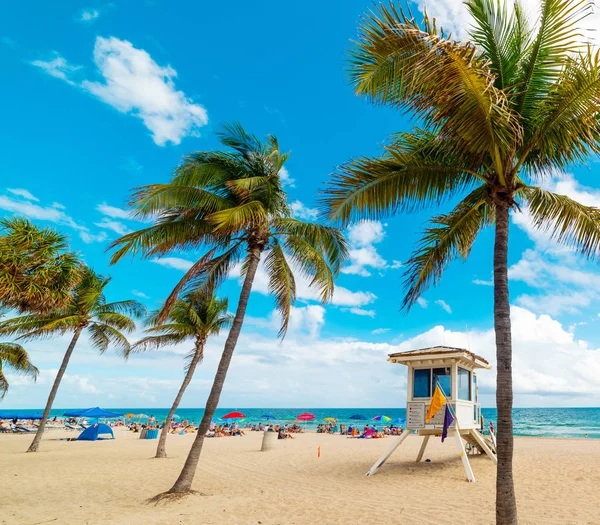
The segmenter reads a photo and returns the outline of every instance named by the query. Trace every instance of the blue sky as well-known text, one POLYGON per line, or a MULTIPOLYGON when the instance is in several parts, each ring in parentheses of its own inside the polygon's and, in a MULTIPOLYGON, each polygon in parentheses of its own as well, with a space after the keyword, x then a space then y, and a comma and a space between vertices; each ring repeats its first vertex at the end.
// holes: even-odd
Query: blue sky
MULTIPOLYGON (((291 154, 286 175, 290 201, 299 216, 312 217, 318 190, 334 168, 355 155, 376 154, 390 133, 411 128, 410 118, 355 98, 346 80, 345 57, 360 15, 372 5, 367 1, 282 3, 272 2, 222 4, 189 2, 176 5, 160 0, 128 3, 70 2, 0 6, 0 59, 4 70, 0 168, 0 214, 21 214, 69 234, 73 246, 99 272, 112 275, 109 299, 138 298, 155 309, 197 254, 180 253, 159 262, 134 260, 109 268, 106 245, 121 234, 142 226, 123 211, 132 187, 166 180, 185 152, 218 148, 215 131, 222 122, 237 120, 256 135, 274 134, 291 154)), ((344 270, 332 305, 320 307, 302 284, 289 335, 282 344, 276 340, 277 324, 264 281, 258 280, 245 328, 222 400, 221 406, 401 406, 404 401, 405 370, 384 362, 388 352, 439 344, 466 346, 494 361, 491 272, 492 231, 480 235, 468 263, 454 262, 437 288, 428 291, 408 315, 399 312, 403 267, 426 220, 436 209, 418 214, 349 227, 352 260, 344 270)), ((520 406, 599 405, 599 278, 598 267, 555 245, 545 234, 534 230, 526 212, 512 220, 510 257, 511 297, 514 324, 516 404, 520 406)), ((160 407, 169 405, 181 380, 183 347, 132 358, 127 364, 111 353, 98 357, 84 339, 70 366, 55 405, 59 407, 88 405, 160 407)), ((42 374, 36 386, 15 376, 3 407, 41 407, 68 340, 60 338, 27 345, 42 374)), ((592 205, 600 205, 597 158, 545 181, 548 187, 592 205)), ((210 342, 207 357, 182 404, 202 407, 222 345, 222 336, 210 342)), ((457 35, 465 35, 467 19, 459 1, 445 0, 429 7, 457 35)), ((493 406, 493 371, 482 375, 484 406, 493 406)), ((239 284, 234 275, 221 291, 235 305, 239 284)))

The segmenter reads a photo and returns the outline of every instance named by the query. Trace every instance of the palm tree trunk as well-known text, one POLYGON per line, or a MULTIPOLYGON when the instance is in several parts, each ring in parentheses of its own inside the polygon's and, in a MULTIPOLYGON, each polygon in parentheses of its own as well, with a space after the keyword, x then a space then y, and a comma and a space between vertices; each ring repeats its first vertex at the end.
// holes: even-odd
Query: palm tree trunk
POLYGON ((496 525, 517 525, 517 510, 513 478, 513 428, 512 411, 513 399, 512 376, 512 347, 510 310, 507 269, 508 263, 509 207, 507 203, 501 203, 496 206, 496 224, 494 254, 494 313, 496 344, 497 370, 496 402, 497 410, 497 455, 498 459, 496 489, 496 525))
POLYGON ((155 458, 166 458, 166 441, 171 422, 186 389, 191 381, 198 363, 202 360, 204 349, 206 339, 198 338, 196 341, 196 350, 185 377, 171 408, 168 414, 160 435, 155 458))
POLYGON ((39 447, 50 412, 60 384, 65 372, 72 354, 83 328, 84 327, 78 327, 75 331, 72 339, 65 354, 59 370, 56 376, 45 407, 42 418, 35 436, 27 452, 38 452, 39 447))
POLYGON ((216 410, 226 377, 227 372, 241 331, 254 279, 262 252, 262 248, 254 248, 249 251, 249 261, 236 312, 224 349, 206 405, 202 419, 195 439, 183 468, 176 482, 168 492, 170 494, 181 494, 190 492, 202 448, 205 435, 216 410))

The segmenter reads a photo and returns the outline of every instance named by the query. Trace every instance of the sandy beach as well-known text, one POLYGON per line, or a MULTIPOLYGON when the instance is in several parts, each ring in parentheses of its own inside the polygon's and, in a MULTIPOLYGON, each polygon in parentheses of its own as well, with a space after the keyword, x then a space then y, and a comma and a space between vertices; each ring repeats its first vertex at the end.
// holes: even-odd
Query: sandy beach
MULTIPOLYGON (((393 438, 370 440, 349 439, 340 435, 300 434, 293 440, 279 441, 277 451, 259 452, 262 433, 250 432, 242 438, 207 439, 194 487, 199 493, 180 502, 155 506, 146 504, 145 499, 169 488, 180 469, 194 435, 169 437, 170 459, 151 460, 157 441, 139 440, 137 434, 116 430, 116 440, 97 442, 67 442, 57 438, 75 435, 57 431, 47 435, 38 454, 25 454, 31 435, 0 435, 0 523, 8 525, 75 524, 166 524, 177 523, 234 524, 359 523, 366 520, 382 523, 427 524, 466 523, 465 514, 470 508, 479 523, 492 523, 494 518, 494 466, 486 456, 472 456, 471 461, 478 482, 467 484, 453 439, 443 444, 433 438, 425 455, 432 463, 414 463, 421 440, 411 436, 374 477, 363 476, 381 453, 389 447, 393 438), (317 446, 321 448, 321 458, 317 457, 317 446)), ((600 440, 516 438, 515 457, 515 476, 521 524, 600 524, 597 489, 600 484, 600 440)))

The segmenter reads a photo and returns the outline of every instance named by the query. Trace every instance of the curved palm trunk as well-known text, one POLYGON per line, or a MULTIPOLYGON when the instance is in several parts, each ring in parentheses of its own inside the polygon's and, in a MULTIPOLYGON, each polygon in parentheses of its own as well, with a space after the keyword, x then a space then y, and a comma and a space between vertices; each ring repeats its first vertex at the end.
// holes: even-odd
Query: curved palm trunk
POLYGON ((207 402, 197 435, 181 472, 176 482, 168 492, 170 494, 181 494, 190 492, 203 444, 204 438, 218 404, 227 373, 241 330, 250 294, 260 258, 261 249, 256 248, 249 253, 249 261, 236 312, 223 352, 207 402))
POLYGON ((166 458, 166 441, 171 422, 176 411, 180 403, 184 393, 191 381, 198 363, 202 360, 204 349, 205 339, 197 339, 195 353, 181 386, 170 410, 168 414, 160 435, 155 458, 166 458))
POLYGON ((494 255, 494 313, 496 344, 497 368, 497 385, 496 394, 497 416, 497 455, 498 459, 496 489, 496 525, 517 525, 517 511, 513 478, 513 431, 512 408, 513 400, 512 377, 512 347, 510 310, 507 269, 509 221, 509 208, 505 202, 496 206, 496 225, 494 255))
POLYGON ((36 434, 27 452, 38 452, 40 441, 41 441, 48 418, 61 381, 63 377, 72 354, 83 328, 84 327, 78 327, 75 331, 72 339, 67 349, 51 390, 36 434))

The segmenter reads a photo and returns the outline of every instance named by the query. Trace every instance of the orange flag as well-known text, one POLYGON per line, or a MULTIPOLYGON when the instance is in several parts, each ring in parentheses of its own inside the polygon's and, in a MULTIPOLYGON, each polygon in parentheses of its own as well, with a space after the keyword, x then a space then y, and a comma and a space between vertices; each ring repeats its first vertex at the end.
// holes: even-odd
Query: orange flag
POLYGON ((427 424, 444 405, 446 403, 446 399, 438 385, 436 385, 436 388, 426 415, 425 421, 427 424))

